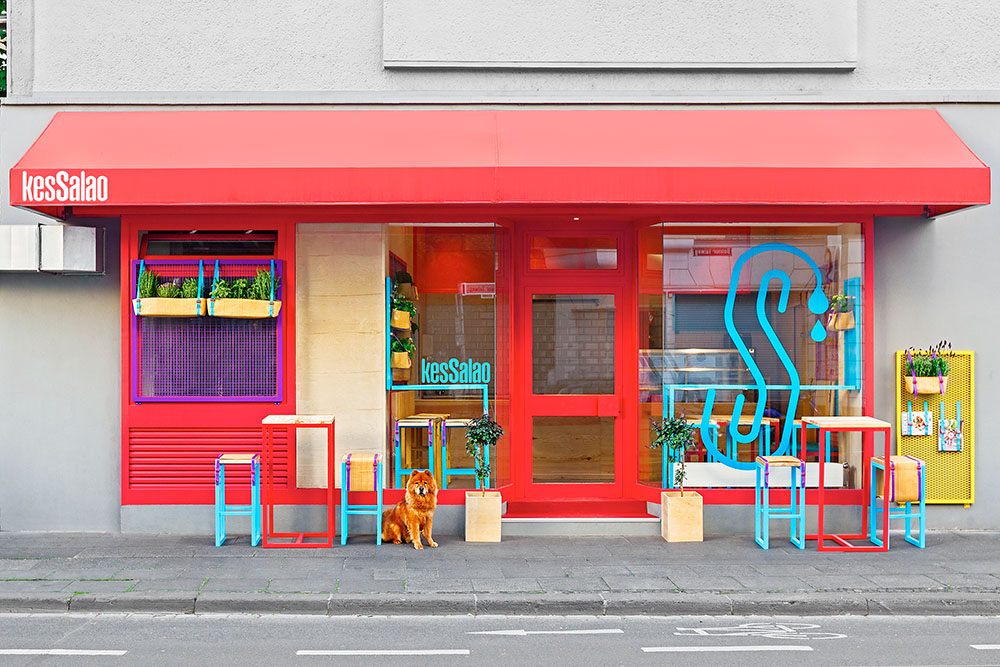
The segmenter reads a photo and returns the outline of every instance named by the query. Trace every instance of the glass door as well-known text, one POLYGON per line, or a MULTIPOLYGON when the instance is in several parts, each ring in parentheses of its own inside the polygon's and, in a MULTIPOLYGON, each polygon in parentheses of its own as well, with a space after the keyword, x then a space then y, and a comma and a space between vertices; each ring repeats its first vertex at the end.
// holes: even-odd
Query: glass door
POLYGON ((584 238, 577 231, 573 237, 526 235, 522 244, 528 264, 521 273, 515 315, 521 346, 518 361, 521 414, 515 448, 519 463, 515 483, 526 499, 622 498, 622 457, 623 315, 626 311, 624 275, 618 264, 619 238, 606 235, 584 238))

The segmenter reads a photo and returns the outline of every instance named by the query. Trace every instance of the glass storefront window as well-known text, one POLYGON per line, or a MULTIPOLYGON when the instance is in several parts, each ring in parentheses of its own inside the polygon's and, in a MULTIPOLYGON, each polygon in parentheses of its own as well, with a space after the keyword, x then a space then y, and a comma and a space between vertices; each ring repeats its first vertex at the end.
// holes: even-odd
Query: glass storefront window
POLYGON ((564 294, 537 294, 532 296, 532 386, 534 394, 611 394, 615 392, 615 310, 614 295, 564 294))
MULTIPOLYGON (((482 392, 475 389, 450 387, 457 384, 486 383, 489 388, 490 409, 495 419, 501 420, 496 411, 497 359, 495 229, 491 226, 445 227, 441 226, 393 225, 389 227, 387 270, 391 278, 401 271, 412 276, 416 310, 411 335, 416 348, 411 369, 393 372, 393 385, 433 385, 413 390, 396 390, 391 393, 390 421, 420 414, 434 414, 454 421, 483 416, 482 392)), ((404 429, 401 434, 402 461, 393 464, 407 468, 428 468, 427 431, 404 429)), ((448 468, 470 468, 474 463, 465 450, 465 428, 453 427, 448 430, 448 468)), ((457 475, 448 479, 448 488, 473 488, 475 480, 472 475, 457 475)), ((494 487, 506 462, 500 463, 497 452, 491 452, 494 487)), ((394 436, 390 423, 390 444, 394 436)))
MULTIPOLYGON (((804 415, 860 415, 862 407, 862 300, 864 292, 864 247, 859 224, 817 225, 682 226, 665 224, 647 228, 640 233, 639 283, 640 353, 640 479, 657 487, 663 483, 661 452, 648 450, 650 419, 665 413, 702 421, 707 406, 719 437, 706 428, 707 443, 696 433, 697 447, 686 460, 706 466, 688 470, 690 485, 753 486, 752 460, 760 453, 796 453, 799 433, 791 428, 804 415), (758 401, 763 409, 759 436, 750 440, 750 431, 758 401), (842 309, 827 308, 837 295, 845 297, 842 309), (729 425, 740 416, 741 424, 735 437, 729 425), (739 396, 745 401, 741 414, 736 411, 739 396)), ((830 442, 830 460, 844 469, 844 487, 859 488, 860 436, 842 433, 830 442)), ((819 461, 816 437, 810 435, 806 461, 819 461)))

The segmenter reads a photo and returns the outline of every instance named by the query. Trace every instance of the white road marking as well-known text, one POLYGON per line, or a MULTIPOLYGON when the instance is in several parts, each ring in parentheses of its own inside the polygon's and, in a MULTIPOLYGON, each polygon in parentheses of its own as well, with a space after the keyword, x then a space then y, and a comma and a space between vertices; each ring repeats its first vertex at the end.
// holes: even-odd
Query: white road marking
POLYGON ((412 656, 417 655, 421 656, 442 655, 470 655, 470 650, 466 649, 415 649, 411 650, 301 650, 297 651, 296 655, 305 656, 412 656))
POLYGON ((127 650, 99 650, 67 649, 0 649, 0 655, 42 655, 65 656, 122 656, 126 654, 127 650))
POLYGON ((971 648, 978 650, 1000 650, 1000 644, 970 644, 971 648))
POLYGON ((520 636, 535 635, 575 635, 598 634, 624 634, 623 629, 591 629, 569 630, 535 631, 528 631, 522 629, 518 630, 507 630, 479 631, 467 632, 467 634, 478 635, 520 636))
POLYGON ((812 647, 797 645, 747 645, 743 646, 674 646, 652 647, 642 647, 641 651, 649 653, 672 652, 734 652, 803 651, 813 651, 812 647))

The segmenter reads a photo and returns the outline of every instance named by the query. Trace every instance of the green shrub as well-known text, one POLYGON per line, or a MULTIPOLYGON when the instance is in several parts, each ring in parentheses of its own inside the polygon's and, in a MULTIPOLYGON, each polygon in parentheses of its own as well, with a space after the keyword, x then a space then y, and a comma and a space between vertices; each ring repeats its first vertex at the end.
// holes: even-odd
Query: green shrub
POLYGON ((181 294, 182 298, 191 299, 200 297, 198 286, 198 280, 194 278, 186 278, 181 285, 181 294))
POLYGON ((151 298, 155 296, 157 292, 157 286, 159 282, 159 276, 155 273, 145 269, 140 275, 138 284, 139 298, 151 298))
POLYGON ((157 296, 161 298, 176 298, 181 296, 181 289, 172 283, 162 283, 157 288, 157 296))

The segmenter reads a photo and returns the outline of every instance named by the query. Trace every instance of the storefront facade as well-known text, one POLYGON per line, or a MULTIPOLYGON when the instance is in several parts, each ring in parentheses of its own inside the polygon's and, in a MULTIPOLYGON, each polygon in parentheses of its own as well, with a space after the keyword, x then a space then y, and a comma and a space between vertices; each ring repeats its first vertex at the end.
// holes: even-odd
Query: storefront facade
MULTIPOLYGON (((493 455, 493 486, 502 490, 511 518, 639 518, 671 483, 659 453, 648 448, 650 419, 683 414, 706 424, 752 416, 740 437, 703 438, 690 460, 692 486, 702 489, 720 533, 745 525, 753 493, 745 471, 755 452, 788 452, 796 418, 811 415, 873 415, 893 420, 886 357, 894 350, 947 338, 962 338, 941 320, 926 333, 898 323, 913 294, 904 258, 909 236, 974 235, 958 221, 990 201, 990 145, 982 139, 995 106, 944 110, 864 107, 731 109, 635 108, 442 108, 432 102, 426 109, 207 109, 96 110, 84 107, 8 108, 7 121, 34 134, 8 156, 9 199, 22 223, 33 210, 77 224, 107 226, 115 328, 100 339, 117 353, 111 381, 105 367, 91 391, 104 398, 98 412, 116 434, 98 443, 104 480, 95 491, 103 518, 81 528, 197 532, 212 503, 211 460, 220 452, 259 445, 259 420, 271 413, 333 413, 338 419, 338 451, 378 451, 390 459, 387 484, 398 487, 394 468, 429 465, 418 435, 401 435, 402 461, 396 460, 394 420, 419 412, 478 417, 484 404, 478 389, 453 385, 485 385, 487 406, 507 431, 493 455), (173 280, 250 277, 271 265, 280 280, 281 311, 274 320, 252 326, 207 317, 158 322, 136 313, 133 302, 144 269, 173 280), (385 316, 387 282, 403 270, 418 288, 415 364, 406 378, 387 364, 394 334, 385 316), (827 327, 829 298, 850 296, 854 327, 827 327)), ((323 496, 318 445, 302 437, 282 444, 283 504, 308 506, 323 496)), ((833 502, 847 506, 860 502, 859 438, 831 442, 833 502)), ((74 527, 30 508, 23 490, 0 528, 74 527)), ((457 531, 469 475, 455 475, 442 495, 444 526, 457 531)), ((991 525, 941 507, 939 525, 991 525)), ((459 429, 447 449, 451 467, 467 467, 459 429)), ((87 418, 66 413, 74 431, 87 430, 87 418)), ((24 296, 6 296, 5 308, 18 309, 24 296)), ((32 469, 31 457, 19 453, 21 470, 32 469)))

